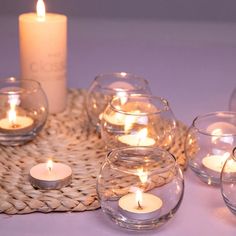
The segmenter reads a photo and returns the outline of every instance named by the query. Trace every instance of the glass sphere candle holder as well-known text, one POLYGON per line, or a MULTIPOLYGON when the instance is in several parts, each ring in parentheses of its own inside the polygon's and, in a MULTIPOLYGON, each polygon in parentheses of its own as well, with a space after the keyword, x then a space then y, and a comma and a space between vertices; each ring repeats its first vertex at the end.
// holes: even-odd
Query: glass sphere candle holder
POLYGON ((228 157, 223 167, 221 174, 221 192, 226 205, 235 216, 236 214, 236 148, 234 148, 231 155, 228 157))
POLYGON ((157 146, 165 149, 169 148, 172 143, 174 137, 176 125, 176 121, 167 101, 162 98, 149 95, 140 95, 134 94, 124 98, 115 97, 108 105, 103 114, 101 129, 101 135, 109 151, 110 150, 118 147, 131 146, 157 146))
POLYGON ((141 77, 131 74, 123 72, 119 72, 115 73, 101 74, 96 76, 94 80, 90 86, 86 98, 86 106, 88 115, 91 122, 97 129, 100 133, 100 126, 103 112, 110 101, 115 96, 124 97, 130 94, 150 94, 150 89, 147 81, 141 77))
POLYGON ((223 112, 216 112, 203 115, 195 118, 188 132, 185 145, 185 152, 187 157, 189 161, 189 166, 193 171, 201 180, 210 185, 218 185, 220 182, 220 174, 226 159, 227 159, 236 143, 236 112, 223 112))
POLYGON ((229 110, 231 111, 235 111, 236 113, 236 88, 235 88, 232 93, 230 97, 229 106, 229 110))
POLYGON ((184 181, 182 173, 174 157, 168 152, 161 149, 149 147, 129 147, 114 150, 110 152, 102 166, 97 179, 97 191, 103 212, 118 225, 133 230, 142 230, 153 229, 161 226, 174 216, 180 206, 184 192, 184 181))
POLYGON ((44 125, 46 121, 47 117, 48 111, 47 99, 40 85, 37 81, 24 79, 18 80, 14 77, 1 80, 0 81, 0 144, 5 145, 20 145, 25 143, 33 139, 37 135, 44 125))

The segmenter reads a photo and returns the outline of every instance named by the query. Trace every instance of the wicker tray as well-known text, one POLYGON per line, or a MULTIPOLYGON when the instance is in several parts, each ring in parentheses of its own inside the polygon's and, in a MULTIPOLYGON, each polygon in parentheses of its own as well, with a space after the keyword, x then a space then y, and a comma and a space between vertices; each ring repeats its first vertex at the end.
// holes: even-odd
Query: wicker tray
MULTIPOLYGON (((50 115, 46 125, 39 135, 31 142, 23 146, 9 147, 0 146, 0 212, 8 214, 22 214, 34 212, 71 211, 78 211, 93 210, 100 207, 96 193, 96 177, 102 162, 106 155, 103 142, 94 131, 89 126, 84 105, 84 98, 87 92, 83 90, 70 90, 69 92, 67 109, 62 113, 55 115, 50 115), (37 190, 32 187, 28 180, 28 176, 30 168, 40 162, 46 162, 49 158, 53 158, 53 160, 70 165, 73 171, 73 177, 71 185, 58 190, 37 190)), ((186 127, 178 121, 178 133, 173 146, 170 150, 176 157, 183 170, 186 165, 186 159, 184 155, 184 141, 186 133, 186 127)))

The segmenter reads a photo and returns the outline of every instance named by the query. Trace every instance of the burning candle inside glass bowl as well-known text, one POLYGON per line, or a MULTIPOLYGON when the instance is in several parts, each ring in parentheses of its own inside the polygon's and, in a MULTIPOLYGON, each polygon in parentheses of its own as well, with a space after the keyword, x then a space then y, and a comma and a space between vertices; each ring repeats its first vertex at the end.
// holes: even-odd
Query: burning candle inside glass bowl
POLYGON ((26 129, 33 125, 34 120, 30 117, 25 115, 26 116, 18 115, 17 112, 17 108, 16 110, 17 104, 18 106, 20 102, 19 95, 14 93, 10 93, 8 97, 9 99, 8 101, 9 105, 9 109, 7 112, 7 116, 4 118, 0 119, 0 128, 4 131, 10 131, 8 132, 15 131, 25 129, 26 129))
MULTIPOLYGON (((227 158, 228 158, 232 150, 236 145, 236 112, 220 111, 222 112, 218 112, 210 113, 196 117, 192 124, 189 130, 186 141, 185 150, 187 156, 189 160, 189 164, 192 170, 196 173, 198 177, 205 182, 210 185, 214 184, 217 185, 220 183, 220 174, 227 158)), ((236 172, 236 166, 232 165, 228 170, 230 172, 236 172)))
POLYGON ((102 166, 97 179, 97 191, 103 212, 118 225, 133 230, 144 230, 157 228, 168 221, 175 213, 180 205, 183 196, 184 186, 184 182, 182 173, 174 158, 169 152, 153 147, 124 147, 110 151, 102 166))
POLYGON ((175 133, 176 121, 172 112, 166 99, 150 95, 132 94, 127 96, 125 102, 118 97, 113 98, 112 100, 106 108, 103 114, 101 129, 101 135, 109 151, 117 147, 130 146, 156 146, 164 148, 170 147, 175 133))
POLYGON ((0 111, 1 109, 0 118, 0 144, 5 145, 16 145, 23 144, 33 139, 43 127, 46 121, 48 112, 47 101, 46 96, 41 88, 40 84, 36 81, 32 80, 27 80, 23 79, 19 80, 13 77, 9 78, 0 80, 0 111))
MULTIPOLYGON (((126 97, 132 94, 151 94, 151 92, 147 81, 143 78, 129 73, 123 72, 118 72, 114 73, 110 73, 97 75, 94 80, 90 86, 86 98, 86 107, 89 119, 94 127, 96 127, 98 132, 100 132, 101 120, 103 116, 103 112, 110 101, 115 97, 119 97, 123 103, 126 101, 126 97)), ((110 117, 110 121, 116 123, 122 122, 123 117, 115 115, 110 117)))

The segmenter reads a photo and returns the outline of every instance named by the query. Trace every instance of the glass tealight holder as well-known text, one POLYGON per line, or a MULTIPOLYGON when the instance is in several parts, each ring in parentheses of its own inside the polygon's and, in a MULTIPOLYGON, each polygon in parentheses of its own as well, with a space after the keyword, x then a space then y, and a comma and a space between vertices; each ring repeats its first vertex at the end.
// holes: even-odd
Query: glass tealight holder
POLYGON ((228 157, 225 163, 221 173, 221 192, 226 205, 235 216, 236 214, 236 148, 234 148, 231 155, 228 157))
POLYGON ((236 112, 236 88, 235 88, 232 93, 230 97, 229 106, 229 110, 232 111, 236 112))
POLYGON ((132 230, 145 230, 157 228, 164 224, 175 215, 181 203, 184 192, 184 181, 182 173, 174 157, 168 152, 161 149, 149 147, 129 147, 114 150, 110 152, 102 166, 97 179, 97 191, 102 210, 110 219, 120 226, 132 230))
POLYGON ((121 98, 115 97, 108 105, 103 114, 101 129, 101 135, 109 151, 118 147, 131 146, 153 146, 168 149, 171 145, 175 134, 176 126, 176 121, 167 101, 162 98, 149 95, 141 95, 133 94, 129 96, 121 98))
POLYGON ((37 81, 32 80, 20 79, 12 78, 14 77, 0 80, 0 144, 5 145, 11 145, 11 146, 23 144, 33 139, 39 132, 43 127, 46 121, 48 112, 47 98, 40 85, 37 81))
POLYGON ((108 103, 112 100, 114 96, 124 97, 130 94, 151 94, 150 89, 147 80, 141 77, 131 74, 124 72, 119 72, 115 73, 101 74, 96 76, 94 80, 90 86, 86 98, 86 106, 88 115, 91 122, 94 127, 96 127, 97 131, 100 132, 100 126, 103 113, 108 103))
POLYGON ((203 115, 195 118, 188 132, 185 145, 185 152, 187 157, 189 161, 189 166, 193 171, 201 180, 210 185, 218 185, 220 182, 220 174, 224 164, 226 160, 229 156, 234 146, 236 146, 236 112, 231 112, 223 111, 221 112, 216 112, 203 115))

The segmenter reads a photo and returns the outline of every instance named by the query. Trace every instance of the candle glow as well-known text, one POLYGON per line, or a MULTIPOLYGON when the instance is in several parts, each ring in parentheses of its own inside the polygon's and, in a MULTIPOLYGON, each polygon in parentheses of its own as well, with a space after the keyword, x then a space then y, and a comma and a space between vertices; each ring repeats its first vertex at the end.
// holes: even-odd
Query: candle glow
POLYGON ((139 189, 138 189, 135 194, 135 196, 137 207, 138 209, 142 209, 142 191, 139 189))
POLYGON ((143 171, 143 168, 141 168, 137 170, 137 173, 139 177, 142 184, 145 184, 147 182, 148 176, 147 172, 143 171))
POLYGON ((40 19, 44 19, 46 14, 45 5, 43 1, 44 0, 38 0, 37 2, 36 9, 37 15, 39 18, 40 19))
POLYGON ((52 170, 53 166, 53 162, 50 158, 50 161, 49 159, 46 166, 50 173, 52 170))
POLYGON ((135 134, 131 134, 123 135, 119 136, 118 139, 121 143, 123 143, 127 145, 134 146, 151 146, 155 144, 155 140, 154 139, 147 136, 148 132, 147 128, 143 128, 135 134))

